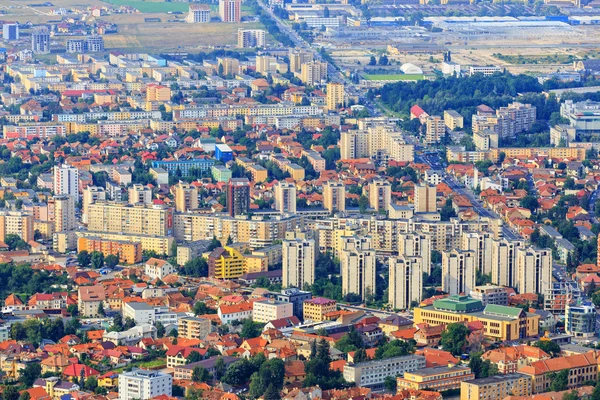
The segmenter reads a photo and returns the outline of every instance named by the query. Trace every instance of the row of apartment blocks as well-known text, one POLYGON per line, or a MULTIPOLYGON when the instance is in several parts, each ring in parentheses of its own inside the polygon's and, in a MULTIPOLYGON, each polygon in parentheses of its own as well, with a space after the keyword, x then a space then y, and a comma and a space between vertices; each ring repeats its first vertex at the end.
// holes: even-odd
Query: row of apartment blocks
POLYGON ((518 158, 527 157, 532 158, 539 155, 544 155, 551 158, 566 159, 571 159, 577 161, 584 161, 586 157, 587 144, 581 143, 571 143, 571 147, 535 147, 513 148, 509 147, 497 148, 490 148, 489 150, 467 151, 464 146, 447 146, 446 151, 447 160, 468 163, 472 163, 485 160, 489 160, 495 163, 499 161, 502 153, 507 158, 518 158))
POLYGON ((389 123, 375 124, 368 123, 361 120, 359 123, 359 129, 345 132, 341 132, 340 141, 340 154, 342 160, 356 159, 365 157, 374 159, 385 164, 389 160, 414 162, 414 145, 406 143, 400 131, 393 125, 389 123))

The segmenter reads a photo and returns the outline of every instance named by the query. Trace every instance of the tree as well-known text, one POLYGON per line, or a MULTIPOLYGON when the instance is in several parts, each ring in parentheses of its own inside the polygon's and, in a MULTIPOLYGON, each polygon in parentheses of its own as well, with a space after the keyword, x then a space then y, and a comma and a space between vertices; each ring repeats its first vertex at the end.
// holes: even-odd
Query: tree
POLYGON ((371 56, 368 65, 373 66, 377 64, 377 61, 375 57, 373 56, 371 56))
POLYGON ((556 343, 552 341, 546 340, 538 340, 532 345, 539 348, 548 354, 553 357, 556 357, 560 355, 561 351, 561 350, 560 346, 556 343))
POLYGON ((23 391, 19 397, 19 400, 29 400, 31 399, 31 395, 27 391, 23 391))
POLYGON ((119 261, 119 257, 118 256, 113 254, 109 254, 104 258, 104 262, 108 268, 113 268, 118 265, 119 261))
POLYGON ((351 327, 350 331, 341 338, 335 345, 337 349, 345 353, 352 351, 356 351, 361 348, 364 348, 364 343, 362 338, 359 332, 352 327, 351 327))
POLYGON ((104 254, 101 252, 97 251, 93 251, 91 254, 91 264, 92 268, 97 269, 101 269, 104 265, 104 254))
POLYGON ((359 204, 359 209, 361 213, 364 213, 367 209, 369 205, 369 200, 366 196, 362 195, 361 195, 358 202, 359 204))
POLYGON ((353 358, 354 363, 357 364, 368 360, 368 357, 364 348, 361 348, 356 351, 355 352, 353 358))
MULTIPOLYGON (((197 277, 206 277, 208 274, 208 263, 206 259, 201 257, 195 257, 184 264, 183 269, 183 273, 188 276, 197 277)), ((219 244, 214 248, 220 247, 220 242, 219 244)))
POLYGON ((529 209, 532 213, 536 211, 539 206, 538 200, 536 196, 529 195, 524 197, 520 200, 520 205, 521 207, 529 209))
POLYGON ((452 323, 447 325, 446 329, 442 332, 440 344, 442 345, 443 349, 450 352, 454 355, 458 355, 462 354, 462 353, 467 341, 467 337, 470 331, 464 324, 458 323, 452 323))
POLYGON ((264 393, 263 399, 266 400, 280 400, 281 398, 279 390, 276 389, 273 384, 270 384, 264 393))
POLYGON ((324 18, 329 18, 330 16, 330 11, 328 7, 324 7, 323 14, 324 18))
POLYGON ((490 360, 482 360, 481 355, 483 353, 477 352, 479 353, 472 353, 470 356, 469 366, 475 375, 475 379, 484 378, 496 375, 499 373, 498 369, 496 365, 491 363, 490 360))
POLYGON ((218 241, 214 235, 207 249, 207 251, 211 251, 219 247, 221 247, 221 243, 219 240, 218 241))
POLYGON ((562 400, 578 400, 579 398, 577 391, 574 388, 572 391, 564 394, 563 393, 562 400))
POLYGON ((163 324, 159 321, 158 321, 155 326, 157 330, 157 337, 160 338, 164 337, 166 330, 163 324))
POLYGON ((591 400, 600 400, 600 382, 599 380, 596 384, 591 396, 591 400))
POLYGON ((215 380, 219 380, 223 377, 226 372, 227 368, 225 363, 222 357, 218 357, 216 361, 215 362, 215 367, 214 365, 215 370, 214 375, 215 373, 215 380))
POLYGON ((91 258, 89 253, 85 250, 82 251, 78 253, 77 259, 80 267, 83 268, 87 268, 90 266, 91 258))
POLYGON ((86 390, 91 391, 95 391, 95 390, 98 386, 98 382, 96 377, 92 376, 89 376, 85 382, 84 386, 86 390))
POLYGON ((105 316, 105 312, 103 303, 102 302, 98 304, 98 314, 103 317, 105 316))
POLYGON ((263 326, 258 326, 260 325, 255 323, 250 319, 245 319, 242 324, 242 329, 240 335, 243 338, 254 338, 259 336, 261 332, 261 327, 263 326))
MULTIPOLYGON (((196 366, 193 370, 192 377, 192 381, 195 382, 205 382, 209 380, 210 376, 208 372, 205 368, 200 366, 196 366)), ((195 354, 199 354, 197 352, 193 352, 192 354, 197 353, 195 354)))
POLYGON ((567 390, 568 386, 569 370, 565 369, 557 373, 553 373, 549 374, 549 379, 551 383, 550 386, 550 390, 555 392, 567 390))
POLYGON ((20 370, 21 376, 21 380, 26 387, 31 387, 35 381, 41 376, 41 365, 38 363, 29 363, 25 368, 20 370))
POLYGON ((189 364, 203 360, 202 359, 202 357, 199 352, 196 351, 192 351, 186 358, 186 364, 189 364))
POLYGON ((2 399, 5 400, 18 400, 20 396, 19 393, 17 386, 13 385, 8 385, 10 386, 5 386, 3 391, 2 394, 2 399))
POLYGON ((396 377, 390 376, 386 376, 384 380, 384 385, 385 389, 389 392, 396 393, 397 385, 397 381, 396 377))
POLYGON ((249 394, 251 398, 258 398, 262 396, 265 392, 267 387, 267 382, 264 381, 261 375, 257 372, 252 374, 250 383, 249 388, 249 394))

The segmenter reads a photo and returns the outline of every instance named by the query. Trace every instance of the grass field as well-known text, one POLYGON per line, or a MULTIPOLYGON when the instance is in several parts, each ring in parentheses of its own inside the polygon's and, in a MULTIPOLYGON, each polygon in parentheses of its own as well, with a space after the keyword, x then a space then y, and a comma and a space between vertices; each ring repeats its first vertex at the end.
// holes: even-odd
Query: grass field
POLYGON ((189 9, 189 3, 175 2, 155 2, 139 0, 103 0, 106 2, 114 5, 121 6, 129 6, 133 7, 137 9, 143 13, 164 13, 176 11, 183 12, 187 12, 189 9))
POLYGON ((393 80, 397 81, 410 80, 423 80, 424 76, 421 74, 376 74, 378 75, 372 74, 365 74, 364 77, 365 79, 374 81, 393 80))

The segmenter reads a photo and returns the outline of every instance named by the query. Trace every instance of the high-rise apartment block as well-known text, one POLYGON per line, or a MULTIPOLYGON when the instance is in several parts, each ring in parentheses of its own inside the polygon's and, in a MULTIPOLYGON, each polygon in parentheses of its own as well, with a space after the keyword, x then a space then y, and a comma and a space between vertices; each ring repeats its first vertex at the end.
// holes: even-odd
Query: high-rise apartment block
POLYGON ((316 252, 314 239, 310 239, 301 237, 290 239, 283 240, 282 259, 282 285, 284 288, 295 287, 303 289, 306 284, 311 285, 314 283, 316 252))
POLYGON ((306 50, 290 49, 289 55, 290 65, 290 72, 295 73, 300 73, 302 64, 308 63, 314 61, 314 56, 313 52, 306 50))
POLYGON ((12 234, 17 235, 26 242, 34 239, 34 217, 28 213, 21 211, 0 211, 0 241, 5 242, 7 236, 12 234))
POLYGON ((118 387, 119 400, 147 400, 161 395, 165 395, 170 398, 172 394, 172 376, 168 374, 158 371, 136 369, 130 371, 119 374, 118 379, 118 387))
POLYGON ((4 23, 3 26, 3 37, 4 41, 12 41, 19 40, 20 35, 19 28, 19 24, 15 23, 4 23))
POLYGON ((328 83, 326 90, 326 101, 328 110, 334 111, 341 107, 345 105, 345 89, 344 84, 340 83, 328 83))
POLYGON ((369 199, 370 207, 377 211, 381 210, 386 211, 391 203, 391 184, 387 180, 379 179, 374 179, 369 185, 369 199))
POLYGON ((103 187, 93 186, 88 186, 83 190, 82 201, 82 223, 87 224, 88 222, 89 206, 99 200, 106 200, 106 192, 103 187))
POLYGON ((493 235, 488 232, 463 232, 461 239, 461 249, 473 251, 475 252, 475 266, 476 270, 483 274, 488 274, 492 272, 492 245, 493 235))
POLYGON ((219 0, 219 14, 223 22, 232 22, 239 23, 241 20, 241 0, 219 0))
POLYGON ((199 205, 198 194, 198 190, 196 186, 191 185, 187 183, 180 182, 174 186, 175 207, 176 211, 181 212, 188 212, 191 210, 198 209, 199 205))
POLYGON ((389 259, 389 291, 388 289, 389 302, 394 309, 406 310, 410 308, 413 302, 420 302, 422 298, 423 272, 425 272, 422 258, 418 257, 402 257, 393 257, 389 259))
POLYGON ((248 178, 234 178, 229 181, 227 188, 227 209, 230 216, 246 215, 249 211, 250 203, 250 184, 248 178))
POLYGON ((426 131, 425 142, 428 144, 434 144, 439 142, 444 137, 446 132, 446 128, 444 120, 439 116, 428 116, 426 122, 426 131))
POLYGON ((210 6, 207 4, 191 4, 189 7, 189 12, 185 22, 189 23, 205 23, 210 22, 210 6))
POLYGON ((517 250, 525 245, 523 242, 518 240, 511 240, 504 238, 499 239, 493 239, 491 243, 491 248, 492 252, 491 257, 491 261, 492 283, 503 286, 512 287, 516 287, 517 275, 517 250))
POLYGON ((410 258, 420 258, 422 261, 423 272, 430 273, 431 267, 431 240, 430 236, 426 234, 410 233, 401 233, 397 235, 397 251, 400 256, 410 258))
POLYGON ((328 76, 328 62, 311 61, 311 62, 301 64, 301 69, 300 78, 304 84, 312 86, 320 84, 324 81, 326 81, 328 76))
POLYGON ((266 38, 266 32, 261 29, 245 29, 239 28, 237 34, 237 48, 247 48, 264 47, 266 44, 265 36, 266 38))
POLYGON ((50 53, 50 33, 48 27, 44 26, 40 26, 34 28, 31 34, 31 39, 32 43, 31 48, 32 52, 36 54, 46 54, 50 53))
POLYGON ((323 207, 331 212, 345 211, 345 186, 342 182, 336 181, 326 181, 323 186, 323 207))
POLYGON ((158 205, 136 205, 134 206, 123 203, 101 201, 97 201, 96 203, 89 206, 89 217, 88 228, 89 232, 117 233, 137 235, 164 236, 171 236, 173 225, 173 216, 172 209, 158 205))
POLYGON ((341 238, 343 242, 340 256, 340 260, 342 283, 342 295, 353 293, 358 295, 363 299, 373 296, 375 292, 376 269, 375 252, 372 247, 372 239, 368 236, 350 236, 341 238))
POLYGON ((453 249, 453 250, 442 253, 442 290, 452 295, 464 294, 468 294, 476 285, 475 254, 473 251, 466 251, 453 249))
POLYGON ((437 212, 437 190, 436 186, 427 184, 421 184, 415 186, 414 191, 414 208, 415 212, 422 213, 430 213, 437 212))
POLYGON ((78 199, 79 191, 79 172, 77 168, 64 164, 60 166, 55 166, 53 170, 54 188, 54 193, 57 195, 65 194, 78 199))
POLYGON ((152 203, 152 191, 150 187, 139 184, 135 184, 128 189, 128 203, 133 205, 134 204, 148 204, 152 203))
POLYGON ((57 232, 71 231, 76 228, 75 209, 75 200, 73 197, 66 195, 56 195, 48 200, 49 213, 54 217, 55 226, 54 231, 57 232))
POLYGON ((275 198, 275 209, 281 213, 287 213, 296 214, 296 185, 291 182, 280 181, 274 186, 275 198))
POLYGON ((536 249, 532 247, 522 247, 517 249, 516 253, 517 265, 517 281, 515 287, 519 293, 544 293, 552 286, 552 252, 548 249, 536 249))

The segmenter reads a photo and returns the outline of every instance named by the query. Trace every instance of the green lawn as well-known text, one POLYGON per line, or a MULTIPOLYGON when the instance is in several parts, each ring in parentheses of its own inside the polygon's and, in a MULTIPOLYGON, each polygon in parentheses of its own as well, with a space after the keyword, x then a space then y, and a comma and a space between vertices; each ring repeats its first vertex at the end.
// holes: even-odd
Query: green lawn
POLYGON ((188 12, 189 8, 189 3, 175 2, 154 2, 139 0, 102 0, 114 5, 121 6, 121 5, 134 7, 143 13, 164 13, 176 11, 184 12, 188 12))
POLYGON ((421 74, 364 74, 364 78, 368 80, 378 81, 385 80, 395 80, 399 81, 406 80, 423 80, 424 76, 421 74))

